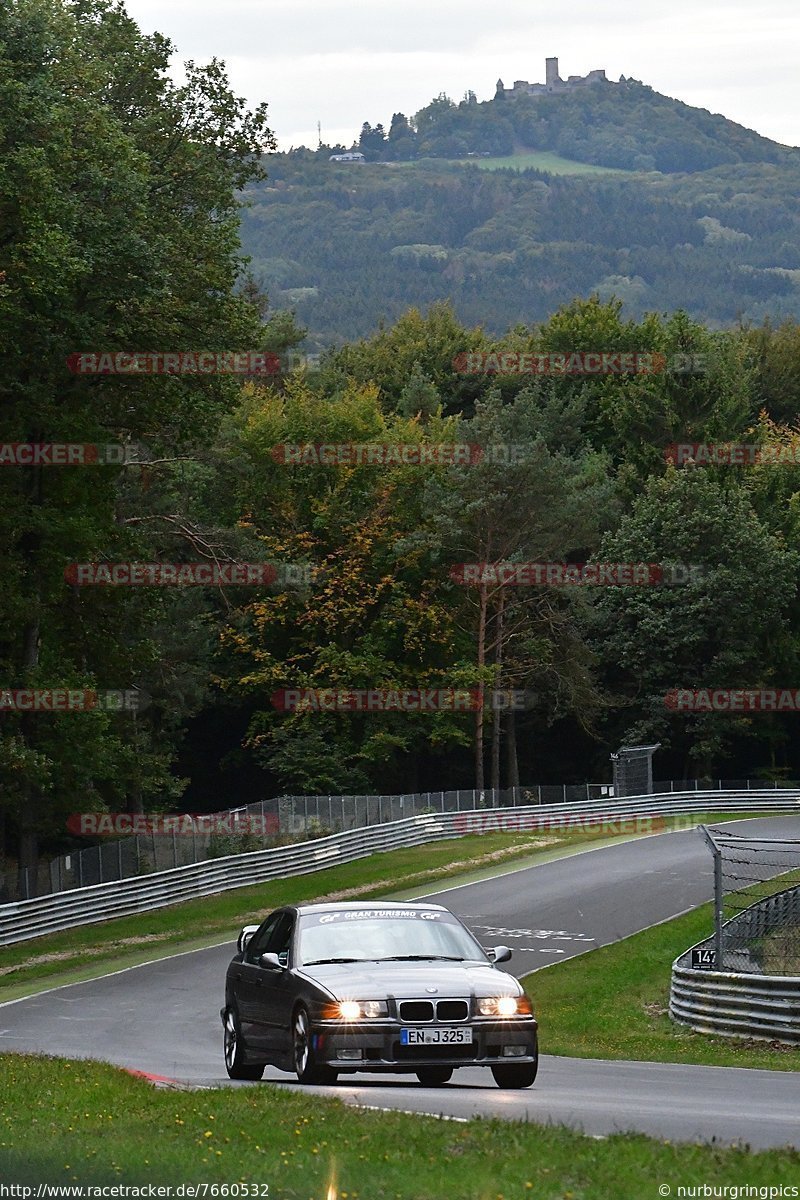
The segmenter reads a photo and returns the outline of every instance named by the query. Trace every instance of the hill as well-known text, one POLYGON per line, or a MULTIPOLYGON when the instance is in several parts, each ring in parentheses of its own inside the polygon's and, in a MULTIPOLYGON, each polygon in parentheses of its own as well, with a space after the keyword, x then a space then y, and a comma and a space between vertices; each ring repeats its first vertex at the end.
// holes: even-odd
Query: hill
POLYGON ((513 88, 503 88, 501 79, 494 99, 480 103, 472 91, 458 104, 443 93, 409 120, 401 113, 395 113, 388 131, 365 122, 357 146, 371 162, 429 157, 455 159, 471 156, 506 156, 526 151, 549 151, 567 159, 602 167, 669 173, 685 173, 750 162, 783 163, 791 159, 793 151, 728 119, 664 95, 636 80, 622 78, 617 84, 605 79, 603 71, 566 83, 558 77, 558 59, 548 60, 548 85, 516 83, 513 88))
POLYGON ((800 182, 800 152, 783 152, 780 162, 737 163, 682 175, 651 173, 556 175, 532 169, 486 171, 473 164, 420 161, 395 169, 386 164, 340 165, 307 151, 268 158, 269 180, 248 190, 249 209, 242 216, 242 240, 254 274, 277 309, 295 309, 299 323, 308 329, 310 349, 370 334, 381 320, 391 322, 409 307, 451 299, 458 319, 499 333, 513 324, 537 322, 577 295, 619 296, 629 316, 681 308, 712 327, 800 316, 800 215, 795 204, 800 182))

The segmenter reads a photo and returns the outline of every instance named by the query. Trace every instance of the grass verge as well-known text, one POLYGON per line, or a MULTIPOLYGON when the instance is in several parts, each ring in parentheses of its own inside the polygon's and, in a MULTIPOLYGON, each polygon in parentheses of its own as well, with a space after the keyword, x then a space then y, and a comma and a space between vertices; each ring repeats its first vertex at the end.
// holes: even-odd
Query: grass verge
POLYGON ((659 1184, 668 1183, 675 1196, 679 1185, 746 1183, 766 1187, 798 1173, 800 1153, 789 1149, 751 1153, 744 1149, 667 1143, 633 1133, 596 1140, 561 1128, 494 1120, 453 1122, 397 1113, 355 1110, 339 1101, 272 1086, 188 1092, 163 1091, 103 1064, 57 1060, 10 1054, 0 1058, 0 1179, 19 1185, 209 1184, 230 1185, 240 1182, 262 1187, 248 1194, 275 1200, 513 1200, 530 1195, 540 1200, 635 1200, 658 1195, 659 1184))
POLYGON ((710 904, 617 942, 530 974, 522 982, 533 999, 542 1030, 542 1047, 547 1053, 566 1056, 794 1070, 800 1069, 800 1052, 792 1046, 749 1039, 732 1039, 697 1033, 670 1020, 668 1010, 671 965, 674 958, 713 931, 713 912, 710 904))
POLYGON ((537 861, 606 841, 603 832, 540 834, 529 832, 476 834, 416 847, 385 852, 312 873, 238 889, 131 916, 58 933, 0 948, 0 1003, 45 987, 92 977, 103 970, 119 968, 234 938, 241 924, 261 920, 270 910, 283 904, 322 899, 369 898, 470 873, 493 873, 508 866, 537 861))
MULTIPOLYGON (((234 890, 152 911, 61 932, 0 948, 0 1003, 29 995, 48 987, 90 979, 102 973, 233 939, 241 924, 261 920, 266 913, 282 904, 324 899, 386 897, 399 892, 407 899, 436 881, 457 878, 461 882, 557 858, 585 849, 622 841, 601 827, 591 830, 538 833, 529 830, 513 833, 489 832, 382 853, 308 874, 234 890)), ((711 814, 666 819, 666 828, 683 828, 712 818, 711 814)), ((744 818, 751 814, 717 814, 712 819, 744 818)))

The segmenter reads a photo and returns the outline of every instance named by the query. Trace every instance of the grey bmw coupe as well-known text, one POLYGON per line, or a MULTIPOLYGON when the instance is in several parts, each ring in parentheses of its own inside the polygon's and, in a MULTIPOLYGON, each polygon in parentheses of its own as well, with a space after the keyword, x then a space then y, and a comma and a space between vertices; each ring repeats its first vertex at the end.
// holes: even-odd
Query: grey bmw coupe
POLYGON ((340 1072, 414 1073, 424 1086, 446 1084, 457 1067, 486 1066, 502 1088, 524 1088, 534 1083, 538 1062, 537 1024, 530 1002, 516 978, 497 969, 512 953, 505 945, 485 951, 469 931, 450 911, 434 903, 373 903, 328 903, 288 906, 271 913, 260 926, 246 926, 239 935, 237 952, 228 967, 223 1010, 225 1066, 231 1079, 260 1080, 267 1065, 294 1072, 302 1083, 332 1083, 340 1072))

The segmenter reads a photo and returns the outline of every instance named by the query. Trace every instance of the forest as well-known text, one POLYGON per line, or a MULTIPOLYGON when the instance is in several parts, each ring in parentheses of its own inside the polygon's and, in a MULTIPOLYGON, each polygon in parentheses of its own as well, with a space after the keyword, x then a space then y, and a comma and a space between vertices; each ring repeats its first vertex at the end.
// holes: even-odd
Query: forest
POLYGON ((351 176, 314 161, 277 159, 265 108, 249 112, 231 91, 220 64, 192 69, 181 87, 168 81, 169 42, 142 34, 121 9, 104 1, 30 3, 0 14, 0 318, 5 366, 0 382, 2 445, 122 447, 122 453, 6 460, 0 473, 0 528, 4 573, 0 619, 0 806, 6 861, 25 865, 78 843, 66 826, 71 812, 213 811, 280 794, 390 792, 610 778, 609 755, 625 741, 660 742, 659 776, 783 779, 800 775, 794 712, 684 711, 668 701, 674 689, 793 689, 798 678, 800 330, 772 268, 800 270, 788 166, 757 167, 745 193, 737 164, 716 168, 678 203, 664 182, 589 184, 465 171, 351 176), (470 710, 371 711, 276 703, 276 695, 315 690, 462 690, 480 698, 470 710), (637 247, 616 246, 585 268, 585 234, 619 240, 624 210, 670 301, 652 308, 594 286, 628 259, 634 279, 637 247), (515 582, 506 569, 464 578, 458 564, 656 564, 650 585, 515 582), (464 372, 462 355, 649 356, 657 370, 562 373, 464 372), (10 699, 17 690, 83 689, 147 696, 147 705, 74 711, 18 710, 10 699), (177 372, 75 373, 74 355, 118 352, 186 355, 196 366, 177 372), (282 305, 273 284, 311 286, 305 265, 315 253, 341 281, 308 335, 301 306, 282 305), (286 446, 424 447, 418 461, 297 461, 286 446), (244 374, 197 369, 200 352, 250 352, 297 368, 244 374), (714 297, 716 279, 750 305, 751 319, 727 320, 721 306, 701 320, 686 295, 714 297), (139 571, 139 586, 117 586, 85 564, 171 564, 172 574, 139 571), (675 443, 757 446, 749 456, 689 457, 669 453, 675 443), (180 585, 196 563, 217 570, 211 585, 180 585), (491 695, 524 692, 525 705, 497 707, 491 695), (788 304, 776 320, 758 314, 777 294, 788 304), (424 243, 446 253, 392 254, 393 248, 424 243), (323 350, 315 369, 301 365, 303 352, 323 350), (452 445, 481 450, 455 462, 452 445), (41 145, 44 123, 62 134, 41 145), (333 312, 351 282, 347 312, 333 312), (241 563, 264 568, 242 580, 241 563))
POLYGON ((787 163, 740 163, 684 175, 633 172, 593 177, 554 175, 531 169, 481 170, 476 164, 424 160, 413 163, 338 164, 303 151, 267 157, 268 180, 247 187, 240 234, 253 276, 277 308, 292 310, 307 333, 307 348, 317 350, 371 334, 381 321, 390 325, 408 308, 450 301, 459 320, 499 334, 518 323, 542 322, 557 308, 582 295, 621 299, 631 317, 680 309, 712 328, 796 319, 800 314, 800 221, 796 200, 800 184, 800 151, 787 163))

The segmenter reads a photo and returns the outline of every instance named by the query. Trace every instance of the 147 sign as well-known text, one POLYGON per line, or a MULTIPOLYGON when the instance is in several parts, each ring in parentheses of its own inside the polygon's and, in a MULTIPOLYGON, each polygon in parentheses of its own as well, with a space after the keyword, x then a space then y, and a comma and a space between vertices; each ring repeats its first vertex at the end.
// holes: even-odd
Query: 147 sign
POLYGON ((716 967, 716 950, 709 947, 692 948, 691 969, 712 969, 716 967))

